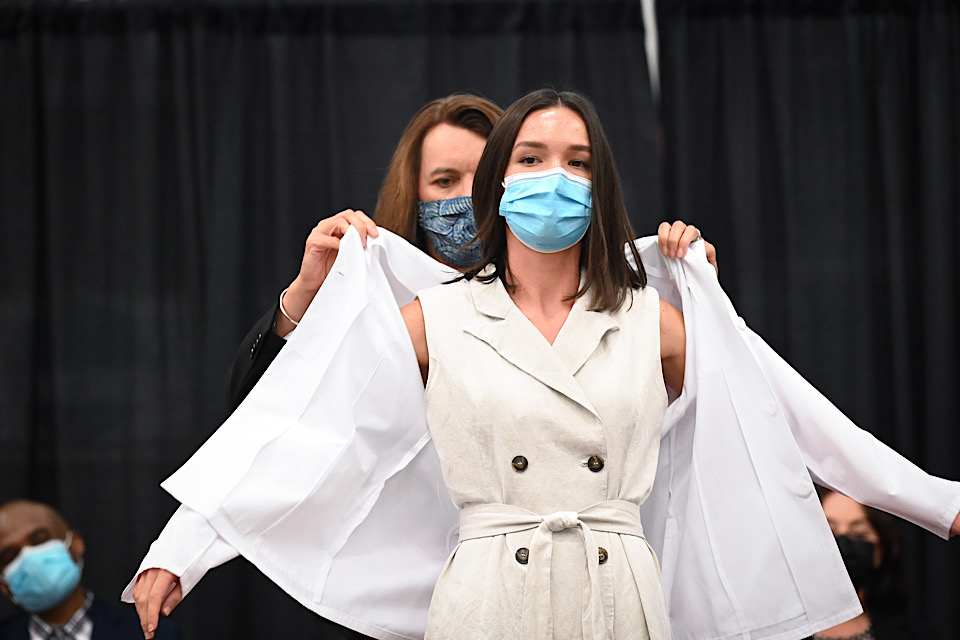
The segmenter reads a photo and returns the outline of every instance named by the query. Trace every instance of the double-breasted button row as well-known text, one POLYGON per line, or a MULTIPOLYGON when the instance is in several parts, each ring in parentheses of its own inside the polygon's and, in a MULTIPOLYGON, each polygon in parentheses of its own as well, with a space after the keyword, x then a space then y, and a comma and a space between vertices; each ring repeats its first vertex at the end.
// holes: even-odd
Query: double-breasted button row
MULTIPOLYGON (((593 472, 600 472, 604 467, 604 461, 602 457, 598 455, 592 455, 587 459, 586 466, 593 472)), ((528 461, 524 456, 518 455, 512 459, 512 467, 518 472, 522 472, 526 470, 528 466, 528 461)))
MULTIPOLYGON (((518 549, 515 554, 515 558, 517 562, 526 565, 529 561, 529 549, 523 547, 518 549)), ((598 547, 599 564, 604 564, 608 559, 609 555, 606 549, 602 547, 598 547)))

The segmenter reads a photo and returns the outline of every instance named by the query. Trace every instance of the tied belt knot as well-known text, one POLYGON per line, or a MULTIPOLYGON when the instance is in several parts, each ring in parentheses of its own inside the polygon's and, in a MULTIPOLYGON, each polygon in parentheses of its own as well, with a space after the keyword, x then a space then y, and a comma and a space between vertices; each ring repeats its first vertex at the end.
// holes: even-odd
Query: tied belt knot
MULTIPOLYGON (((604 640, 613 638, 613 616, 605 614, 599 570, 598 546, 594 530, 644 538, 638 505, 627 501, 612 500, 598 503, 579 511, 561 511, 545 516, 513 505, 490 503, 467 505, 460 510, 460 541, 507 534, 536 529, 529 544, 529 553, 523 597, 521 639, 526 640, 551 640, 553 636, 552 607, 550 593, 550 575, 553 533, 579 527, 584 546, 587 564, 588 587, 583 604, 583 636, 585 640, 604 640)), ((657 593, 662 603, 662 587, 654 557, 651 550, 637 567, 631 560, 631 569, 642 588, 641 593, 657 593)), ((660 605, 655 607, 644 606, 648 629, 652 637, 669 637, 669 629, 662 604, 658 603, 643 603, 660 605)))
POLYGON ((543 522, 551 532, 557 532, 579 526, 581 523, 577 512, 564 511, 555 513, 547 516, 542 516, 543 522))

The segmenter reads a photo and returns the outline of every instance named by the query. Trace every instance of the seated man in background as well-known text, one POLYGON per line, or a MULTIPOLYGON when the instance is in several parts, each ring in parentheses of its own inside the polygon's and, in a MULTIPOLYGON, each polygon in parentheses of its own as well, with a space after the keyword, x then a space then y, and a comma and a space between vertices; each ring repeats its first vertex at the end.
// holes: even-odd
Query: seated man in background
MULTIPOLYGON (((0 640, 140 640, 143 636, 138 617, 131 611, 105 605, 81 585, 81 570, 85 544, 80 535, 70 529, 62 516, 47 504, 26 500, 12 500, 0 506, 0 590, 23 610, 0 622, 0 640)), ((182 636, 173 622, 162 620, 155 636, 163 640, 180 640, 182 636)))

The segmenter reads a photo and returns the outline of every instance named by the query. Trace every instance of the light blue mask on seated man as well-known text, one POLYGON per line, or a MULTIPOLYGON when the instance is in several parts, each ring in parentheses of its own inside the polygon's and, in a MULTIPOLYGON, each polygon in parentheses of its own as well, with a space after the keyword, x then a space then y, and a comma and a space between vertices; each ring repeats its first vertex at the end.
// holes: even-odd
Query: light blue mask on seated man
POLYGON ((562 168, 558 167, 544 171, 514 174, 504 179, 505 190, 501 200, 499 211, 516 237, 525 245, 542 253, 558 252, 573 246, 585 235, 590 222, 592 206, 592 180, 573 175, 562 168))
POLYGON ((482 253, 479 243, 470 244, 477 234, 472 198, 466 195, 465 197, 419 202, 419 224, 424 231, 430 244, 442 261, 453 267, 464 268, 471 266, 480 260, 482 253))
POLYGON ((27 611, 37 613, 48 611, 63 602, 74 590, 80 582, 81 574, 80 566, 71 557, 69 549, 73 534, 68 533, 66 540, 52 539, 36 545, 23 547, 17 557, 7 565, 3 572, 3 578, 10 590, 13 600, 27 611))

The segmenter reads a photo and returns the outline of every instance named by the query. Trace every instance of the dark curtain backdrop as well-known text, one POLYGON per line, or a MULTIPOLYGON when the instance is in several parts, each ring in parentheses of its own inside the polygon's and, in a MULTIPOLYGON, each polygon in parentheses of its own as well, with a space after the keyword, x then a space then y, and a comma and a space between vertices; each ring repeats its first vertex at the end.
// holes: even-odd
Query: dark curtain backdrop
MULTIPOLYGON (((0 321, 0 500, 24 495, 58 504, 87 541, 86 583, 102 597, 114 601, 175 505, 157 486, 197 448, 225 417, 225 374, 243 335, 297 272, 306 235, 319 219, 348 207, 372 210, 384 170, 405 124, 423 102, 457 91, 479 92, 504 106, 527 91, 546 85, 583 90, 595 100, 614 143, 636 227, 652 234, 661 217, 655 119, 644 54, 641 9, 633 0, 555 1, 412 0, 283 2, 101 1, 80 2, 8 2, 0 5, 0 321)), ((175 615, 190 638, 318 638, 318 621, 241 560, 209 575, 175 615)))
MULTIPOLYGON (((224 374, 242 335, 297 271, 304 237, 318 219, 348 206, 370 209, 401 128, 422 102, 457 90, 479 92, 505 106, 524 91, 548 84, 585 91, 596 100, 617 152, 635 227, 649 234, 663 215, 695 221, 720 248, 721 280, 748 323, 860 424, 934 473, 960 478, 957 361, 958 261, 953 250, 960 231, 960 19, 956 2, 676 0, 659 2, 663 163, 657 162, 639 2, 530 1, 178 2, 10 2, 0 5, 0 270, 0 500, 21 494, 57 503, 88 540, 87 583, 108 600, 116 596, 175 505, 157 486, 219 425, 225 411, 224 374)), ((317 620, 240 560, 209 575, 175 615, 191 638, 317 638, 317 620)), ((946 640, 960 627, 960 550, 908 526, 910 582, 917 611, 946 640)))
MULTIPOLYGON (((665 203, 668 214, 701 223, 705 234, 720 247, 721 280, 746 321, 859 424, 925 468, 939 475, 960 479, 960 384, 957 330, 960 308, 960 265, 955 248, 960 237, 960 3, 953 1, 845 1, 667 0, 658 3, 664 144, 665 203)), ((917 615, 944 639, 960 637, 960 541, 945 542, 908 526, 910 587, 917 615)))

